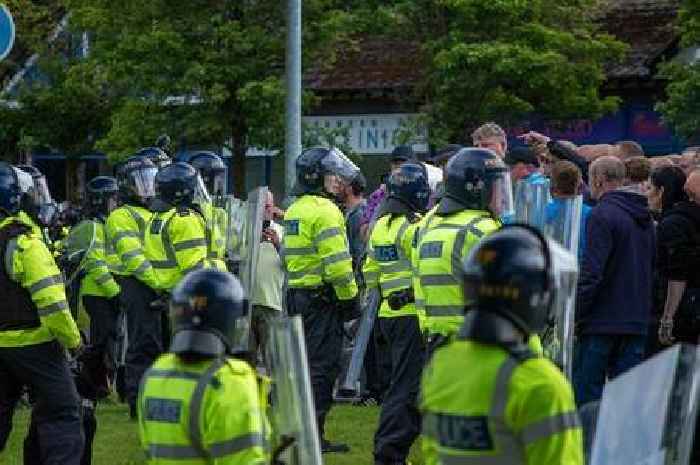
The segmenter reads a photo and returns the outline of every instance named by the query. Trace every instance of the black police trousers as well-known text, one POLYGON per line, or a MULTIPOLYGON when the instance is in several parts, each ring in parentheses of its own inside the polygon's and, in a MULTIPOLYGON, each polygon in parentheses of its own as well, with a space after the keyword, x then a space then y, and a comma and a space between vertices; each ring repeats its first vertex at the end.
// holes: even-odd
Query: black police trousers
POLYGON ((288 294, 288 312, 290 316, 298 315, 302 316, 311 382, 316 412, 318 429, 320 438, 325 438, 325 419, 332 406, 334 383, 338 376, 341 366, 342 345, 343 337, 343 319, 338 307, 338 301, 332 289, 326 288, 318 289, 289 289, 288 294))
POLYGON ((89 343, 107 356, 112 374, 116 364, 116 354, 115 354, 119 313, 119 306, 116 298, 111 299, 95 296, 83 296, 83 305, 90 318, 90 322, 89 343))
MULTIPOLYGON (((57 341, 22 347, 0 348, 0 404, 5 407, 11 403, 13 409, 23 386, 28 386, 33 396, 34 402, 32 412, 30 430, 31 443, 39 446, 34 448, 32 455, 39 456, 41 465, 79 465, 83 454, 84 438, 81 427, 80 400, 66 360, 64 349, 57 341)), ((11 410, 8 418, 4 415, 8 412, 2 411, 0 415, 4 424, 7 418, 11 424, 11 410)))
POLYGON ((391 356, 392 369, 390 386, 383 401, 378 428, 374 438, 374 456, 376 464, 387 464, 404 463, 415 440, 420 433, 421 421, 417 403, 425 352, 417 317, 412 315, 388 318, 378 318, 381 334, 387 341, 391 356))
POLYGON ((122 308, 126 313, 127 319, 128 341, 126 356, 126 396, 129 406, 134 409, 137 402, 140 381, 146 371, 161 354, 168 348, 169 328, 167 312, 152 308, 150 304, 157 299, 157 294, 150 288, 137 279, 129 277, 120 280, 121 289, 120 300, 122 308))

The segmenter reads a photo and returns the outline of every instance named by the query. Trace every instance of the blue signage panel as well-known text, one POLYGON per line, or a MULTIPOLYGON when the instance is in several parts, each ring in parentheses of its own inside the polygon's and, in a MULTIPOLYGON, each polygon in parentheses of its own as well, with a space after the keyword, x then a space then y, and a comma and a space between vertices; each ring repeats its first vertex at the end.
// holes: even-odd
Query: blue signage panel
POLYGON ((506 129, 512 144, 517 145, 523 143, 516 137, 530 130, 535 130, 556 139, 570 140, 578 145, 595 144, 613 144, 622 140, 634 140, 641 144, 648 155, 677 153, 685 147, 684 142, 673 134, 671 130, 664 125, 660 114, 655 111, 652 105, 629 103, 624 105, 615 113, 595 121, 587 120, 579 120, 561 124, 551 123, 536 117, 520 125, 506 129))
POLYGON ((12 17, 7 7, 0 4, 0 60, 4 59, 11 51, 15 40, 15 25, 12 17))

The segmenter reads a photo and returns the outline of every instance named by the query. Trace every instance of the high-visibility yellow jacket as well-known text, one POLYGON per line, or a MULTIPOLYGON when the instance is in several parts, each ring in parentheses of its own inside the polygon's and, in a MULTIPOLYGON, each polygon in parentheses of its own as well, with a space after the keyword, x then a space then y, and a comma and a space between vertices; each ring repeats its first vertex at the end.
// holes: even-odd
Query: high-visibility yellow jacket
POLYGON ((226 253, 226 244, 227 222, 226 213, 224 209, 217 207, 212 203, 205 203, 199 206, 205 220, 208 258, 215 259, 224 260, 226 253))
POLYGON ((462 263, 474 245, 485 236, 498 229, 501 225, 486 211, 466 210, 444 216, 438 215, 434 209, 420 222, 416 251, 413 255, 414 279, 414 291, 418 308, 425 312, 425 327, 428 332, 451 336, 457 333, 462 324, 465 305, 462 274, 462 263))
POLYGON ((95 220, 90 220, 94 226, 95 236, 95 240, 92 247, 88 252, 85 265, 85 276, 81 283, 80 295, 103 297, 106 298, 113 298, 120 292, 120 288, 114 278, 113 273, 119 271, 121 266, 121 262, 113 248, 111 242, 105 240, 105 226, 101 221, 95 220))
POLYGON ((194 210, 185 208, 172 208, 165 212, 155 212, 147 225, 144 243, 144 255, 155 271, 158 285, 155 289, 171 291, 184 276, 191 271, 206 267, 217 268, 225 272, 225 264, 217 260, 208 260, 207 253, 206 228, 204 218, 194 210))
MULTIPOLYGON (((39 318, 40 326, 36 328, 0 331, 0 347, 16 347, 34 345, 56 340, 69 349, 80 346, 80 333, 67 305, 63 280, 52 256, 45 243, 33 232, 18 236, 7 243, 2 262, 6 276, 29 293, 31 299, 39 318)), ((19 216, 5 218, 0 223, 0 229, 17 222, 24 224, 32 230, 32 225, 24 223, 19 216)))
POLYGON ((142 446, 151 465, 262 465, 268 463, 269 458, 266 449, 268 429, 256 374, 247 363, 230 358, 186 363, 176 355, 168 353, 160 357, 144 375, 138 399, 139 429, 142 446))
POLYGON ((316 195, 302 195, 290 206, 285 215, 285 231, 283 241, 283 254, 285 262, 289 288, 313 288, 320 287, 326 283, 331 284, 340 300, 353 299, 357 294, 358 290, 353 271, 351 258, 349 251, 344 217, 336 205, 329 199, 316 195))
POLYGON ((423 374, 420 406, 423 417, 423 455, 428 465, 583 465, 582 435, 571 386, 558 369, 542 354, 520 361, 500 347, 457 338, 446 346, 437 350, 423 374))
POLYGON ((414 303, 408 303, 398 310, 392 310, 389 306, 387 299, 393 293, 413 288, 412 257, 414 246, 414 240, 419 222, 411 223, 405 215, 394 215, 388 214, 379 218, 372 231, 367 250, 367 257, 363 269, 363 273, 367 287, 380 287, 382 298, 382 302, 379 312, 379 317, 388 318, 402 316, 418 315, 414 303))
POLYGON ((151 264, 144 255, 144 246, 143 242, 147 224, 151 220, 152 213, 143 207, 131 205, 123 205, 112 212, 109 216, 106 223, 106 237, 120 258, 121 266, 115 273, 124 276, 135 277, 151 288, 158 289, 156 274, 151 264))

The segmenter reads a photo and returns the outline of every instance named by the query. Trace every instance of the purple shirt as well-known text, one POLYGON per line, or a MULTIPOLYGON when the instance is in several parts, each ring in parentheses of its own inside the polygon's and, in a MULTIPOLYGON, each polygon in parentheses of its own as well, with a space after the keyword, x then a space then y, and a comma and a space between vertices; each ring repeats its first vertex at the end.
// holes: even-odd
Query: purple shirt
POLYGON ((385 185, 382 184, 379 188, 374 191, 367 200, 367 205, 365 209, 361 221, 362 225, 369 224, 375 219, 375 215, 380 205, 383 201, 386 195, 385 185))

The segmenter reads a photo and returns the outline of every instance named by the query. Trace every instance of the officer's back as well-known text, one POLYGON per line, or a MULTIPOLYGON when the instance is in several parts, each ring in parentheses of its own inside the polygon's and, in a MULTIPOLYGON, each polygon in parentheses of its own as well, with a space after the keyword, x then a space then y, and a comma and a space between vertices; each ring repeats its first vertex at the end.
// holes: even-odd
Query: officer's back
POLYGON ((464 295, 461 278, 460 265, 463 258, 477 242, 500 227, 498 219, 503 210, 512 204, 508 171, 498 157, 490 151, 481 149, 462 149, 450 159, 446 168, 445 193, 437 206, 427 214, 420 224, 417 245, 417 253, 412 257, 415 271, 414 284, 417 305, 425 312, 427 332, 450 337, 457 332, 463 320, 464 295))
POLYGON ((528 338, 544 329, 554 308, 557 281, 553 276, 556 257, 549 249, 544 240, 534 229, 511 225, 485 239, 470 255, 464 266, 466 292, 470 292, 474 301, 465 316, 464 324, 455 340, 436 351, 424 374, 421 403, 423 414, 423 446, 428 465, 479 464, 485 463, 546 465, 583 463, 582 436, 571 387, 559 370, 548 360, 528 347, 528 338))
POLYGON ((266 423, 264 408, 260 401, 266 397, 260 391, 256 375, 249 364, 231 356, 242 349, 239 337, 245 312, 244 294, 239 282, 231 274, 215 270, 198 270, 186 276, 173 292, 170 306, 174 329, 173 341, 169 352, 159 357, 145 375, 139 395, 139 430, 142 444, 150 464, 195 464, 260 465, 266 462, 265 439, 266 423))
POLYGON ((157 197, 151 205, 153 214, 146 228, 144 244, 145 255, 154 268, 159 289, 169 292, 188 272, 205 267, 217 267, 224 268, 223 262, 209 260, 205 217, 195 202, 198 177, 197 171, 187 163, 177 162, 158 171, 155 181, 157 197))

